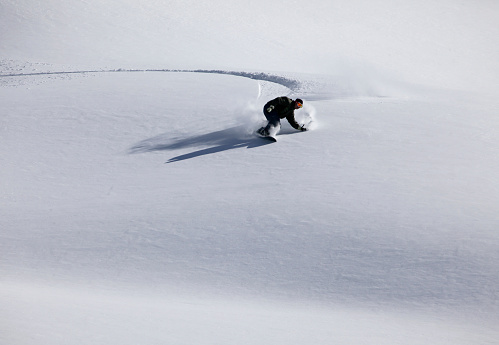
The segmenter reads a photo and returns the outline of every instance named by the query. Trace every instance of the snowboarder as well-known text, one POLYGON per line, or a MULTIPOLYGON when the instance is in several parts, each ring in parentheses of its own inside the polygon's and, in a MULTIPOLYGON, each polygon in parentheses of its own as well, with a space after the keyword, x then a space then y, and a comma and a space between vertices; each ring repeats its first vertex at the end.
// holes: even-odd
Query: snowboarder
POLYGON ((263 112, 268 122, 267 126, 259 129, 257 133, 265 137, 276 135, 280 128, 280 120, 286 118, 290 125, 297 130, 306 131, 307 129, 296 121, 294 115, 294 110, 299 109, 303 107, 303 100, 299 99, 293 100, 284 96, 282 97, 278 97, 266 103, 263 109, 263 112))

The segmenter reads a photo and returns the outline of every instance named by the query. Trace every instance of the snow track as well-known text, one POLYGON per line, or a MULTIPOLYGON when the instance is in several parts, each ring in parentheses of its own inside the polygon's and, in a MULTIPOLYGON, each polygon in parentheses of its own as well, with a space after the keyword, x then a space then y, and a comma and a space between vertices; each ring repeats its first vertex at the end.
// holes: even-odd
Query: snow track
POLYGON ((300 87, 300 83, 298 80, 289 78, 282 76, 260 72, 227 71, 221 70, 205 70, 201 69, 189 70, 163 69, 112 69, 108 70, 95 70, 73 71, 62 71, 42 72, 20 73, 14 73, 8 74, 4 73, 0 74, 0 77, 14 77, 37 76, 67 75, 82 74, 109 73, 153 72, 184 73, 193 73, 216 74, 237 76, 257 80, 265 81, 279 84, 292 90, 298 90, 300 87))

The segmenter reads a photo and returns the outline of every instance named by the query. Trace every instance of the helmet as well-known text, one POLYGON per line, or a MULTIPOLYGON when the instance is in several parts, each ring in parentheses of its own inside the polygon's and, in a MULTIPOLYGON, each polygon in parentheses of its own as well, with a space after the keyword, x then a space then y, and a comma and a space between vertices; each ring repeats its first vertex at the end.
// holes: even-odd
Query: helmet
POLYGON ((295 103, 300 109, 303 105, 303 100, 298 98, 295 100, 295 103))

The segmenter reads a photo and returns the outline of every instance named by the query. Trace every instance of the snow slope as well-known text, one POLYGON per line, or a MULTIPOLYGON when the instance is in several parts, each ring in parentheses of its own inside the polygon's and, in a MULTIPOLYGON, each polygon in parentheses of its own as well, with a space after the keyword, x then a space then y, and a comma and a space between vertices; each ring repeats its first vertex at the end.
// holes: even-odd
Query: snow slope
POLYGON ((217 1, 213 3, 108 1, 1 1, 0 6, 1 87, 0 148, 0 271, 0 344, 27 344, 497 344, 499 282, 499 194, 498 45, 497 4, 491 1, 461 2, 330 1, 280 2, 217 1), (267 100, 282 95, 305 98, 305 108, 296 113, 299 121, 314 117, 312 131, 300 133, 285 123, 275 145, 254 137, 251 132, 265 121, 260 110, 267 100))

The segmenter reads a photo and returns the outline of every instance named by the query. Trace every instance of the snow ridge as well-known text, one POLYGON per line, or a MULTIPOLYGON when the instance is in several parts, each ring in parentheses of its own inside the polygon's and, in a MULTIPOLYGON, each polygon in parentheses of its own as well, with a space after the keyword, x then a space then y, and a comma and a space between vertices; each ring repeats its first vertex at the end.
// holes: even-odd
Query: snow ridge
POLYGON ((92 70, 70 71, 37 72, 27 73, 20 73, 0 74, 0 77, 12 77, 35 76, 60 75, 80 74, 101 73, 112 73, 117 72, 121 73, 126 72, 146 72, 193 73, 219 74, 236 76, 275 83, 286 87, 292 90, 298 90, 302 83, 296 79, 288 78, 283 76, 261 72, 229 71, 231 70, 215 70, 197 69, 193 70, 185 69, 111 69, 107 70, 92 70))

